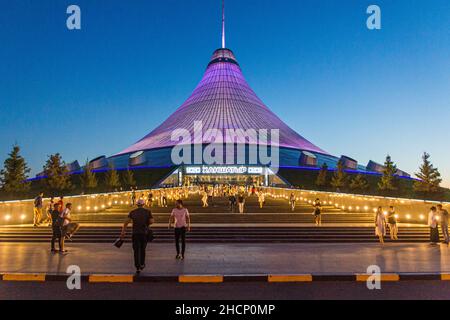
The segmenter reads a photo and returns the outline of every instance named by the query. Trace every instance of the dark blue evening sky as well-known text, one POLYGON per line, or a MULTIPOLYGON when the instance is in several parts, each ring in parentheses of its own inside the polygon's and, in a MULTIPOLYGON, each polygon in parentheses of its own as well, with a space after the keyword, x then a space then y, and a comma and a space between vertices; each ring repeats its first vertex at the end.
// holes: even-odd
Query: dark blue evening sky
MULTIPOLYGON (((250 84, 263 101, 291 127, 317 145, 335 155, 347 154, 365 164, 370 159, 382 162, 389 152, 402 170, 416 172, 422 152, 428 151, 450 185, 450 0, 335 0, 227 0, 227 46, 234 51, 250 84), (366 8, 371 4, 380 5, 382 12, 382 31, 371 31, 366 28, 366 8)), ((67 162, 116 153, 135 142, 158 125, 184 101, 199 81, 213 51, 220 46, 220 0, 85 0, 34 0, 1 1, 0 10, 0 159, 1 163, 16 141, 36 174, 50 153, 60 152, 67 162), (71 4, 80 5, 82 12, 82 31, 69 31, 66 27, 66 7, 71 4)))

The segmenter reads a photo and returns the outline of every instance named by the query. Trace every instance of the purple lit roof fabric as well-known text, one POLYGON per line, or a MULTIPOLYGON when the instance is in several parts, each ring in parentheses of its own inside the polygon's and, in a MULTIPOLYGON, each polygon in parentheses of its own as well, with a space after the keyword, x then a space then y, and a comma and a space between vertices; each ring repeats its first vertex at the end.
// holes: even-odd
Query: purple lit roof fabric
POLYGON ((262 129, 279 129, 280 134, 279 141, 279 146, 316 152, 324 154, 328 153, 309 142, 289 127, 268 108, 257 96, 247 83, 237 62, 231 50, 225 49, 218 49, 214 53, 205 73, 202 79, 189 98, 170 116, 157 128, 133 145, 119 153, 118 155, 144 150, 166 147, 171 147, 179 143, 171 140, 171 135, 174 130, 181 128, 189 130, 193 138, 194 121, 202 121, 203 133, 209 129, 219 129, 223 131, 227 129, 240 129, 244 130, 253 129, 257 130, 262 129))

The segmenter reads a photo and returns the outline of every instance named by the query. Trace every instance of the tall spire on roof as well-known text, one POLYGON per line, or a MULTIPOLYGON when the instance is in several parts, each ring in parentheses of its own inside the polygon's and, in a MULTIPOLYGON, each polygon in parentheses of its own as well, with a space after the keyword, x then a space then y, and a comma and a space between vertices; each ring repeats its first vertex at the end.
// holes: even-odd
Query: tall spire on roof
POLYGON ((225 0, 222 0, 222 48, 226 48, 225 37, 225 0))
MULTIPOLYGON (((208 130, 226 130, 230 129, 241 130, 269 130, 274 129, 279 132, 279 142, 276 146, 297 150, 308 151, 328 155, 328 153, 305 139, 289 127, 268 108, 258 97, 245 80, 238 62, 232 51, 226 48, 225 37, 225 1, 222 0, 222 48, 215 50, 200 82, 186 101, 159 126, 139 141, 116 155, 130 154, 135 152, 167 148, 172 148, 176 145, 184 144, 184 142, 175 142, 172 138, 174 130, 181 129, 189 130, 190 135, 194 138, 194 123, 202 123, 202 132, 208 132, 208 130)), ((222 143, 236 143, 233 137, 226 137, 222 143)), ((262 145, 269 142, 257 142, 262 145)))

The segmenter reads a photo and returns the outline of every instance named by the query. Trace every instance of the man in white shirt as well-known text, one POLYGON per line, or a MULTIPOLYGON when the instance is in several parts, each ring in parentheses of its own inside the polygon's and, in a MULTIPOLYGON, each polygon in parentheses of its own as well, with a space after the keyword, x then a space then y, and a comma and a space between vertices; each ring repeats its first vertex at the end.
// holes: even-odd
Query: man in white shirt
POLYGON ((72 204, 71 203, 67 203, 65 208, 62 212, 60 217, 61 217, 63 221, 62 228, 62 234, 64 238, 71 240, 72 237, 79 228, 79 224, 77 223, 72 222, 71 213, 72 208, 72 204))

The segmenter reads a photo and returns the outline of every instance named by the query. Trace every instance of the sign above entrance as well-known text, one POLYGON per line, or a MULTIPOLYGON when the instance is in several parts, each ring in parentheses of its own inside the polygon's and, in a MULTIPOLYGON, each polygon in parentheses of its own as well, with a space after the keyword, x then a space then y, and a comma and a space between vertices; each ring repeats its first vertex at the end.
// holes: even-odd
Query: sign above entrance
POLYGON ((263 167, 258 167, 236 166, 188 166, 184 168, 187 175, 196 175, 203 174, 201 175, 222 174, 246 174, 259 175, 263 175, 264 173, 263 167))

